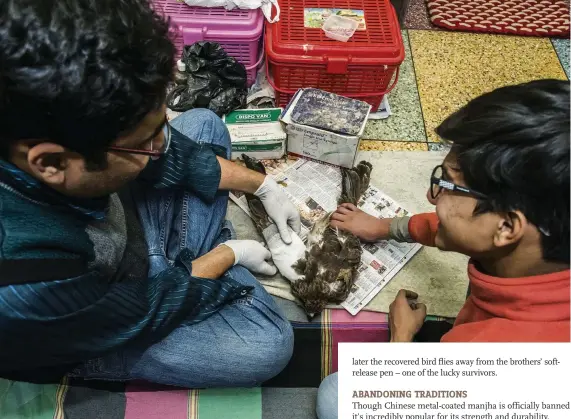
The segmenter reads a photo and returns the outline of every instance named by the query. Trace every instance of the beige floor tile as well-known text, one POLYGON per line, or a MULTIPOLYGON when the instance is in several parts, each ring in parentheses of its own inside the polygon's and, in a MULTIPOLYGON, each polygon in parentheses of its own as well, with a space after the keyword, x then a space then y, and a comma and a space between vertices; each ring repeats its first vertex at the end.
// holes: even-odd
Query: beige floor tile
POLYGON ((447 116, 475 97, 499 87, 539 79, 548 78, 567 79, 549 38, 537 38, 438 31, 408 30, 425 124, 429 142, 438 142, 434 130, 447 116))

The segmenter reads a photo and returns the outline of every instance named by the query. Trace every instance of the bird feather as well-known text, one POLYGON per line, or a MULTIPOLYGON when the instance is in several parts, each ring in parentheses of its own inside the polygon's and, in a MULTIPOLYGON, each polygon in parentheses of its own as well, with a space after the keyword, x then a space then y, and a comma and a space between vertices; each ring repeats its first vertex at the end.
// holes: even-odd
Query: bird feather
MULTIPOLYGON (((251 213, 251 217, 258 231, 261 233, 274 222, 269 217, 260 199, 252 194, 246 194, 247 203, 251 213)), ((256 171, 265 175, 266 171, 262 163, 255 159, 243 154, 242 156, 247 168, 256 171)))

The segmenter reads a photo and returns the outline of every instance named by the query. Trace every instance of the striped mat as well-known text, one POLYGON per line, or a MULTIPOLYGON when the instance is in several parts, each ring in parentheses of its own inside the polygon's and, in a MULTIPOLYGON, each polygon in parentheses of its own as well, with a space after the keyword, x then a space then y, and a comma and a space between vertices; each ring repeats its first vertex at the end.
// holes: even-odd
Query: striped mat
POLYGON ((325 310, 318 321, 310 323, 292 320, 295 335, 294 354, 291 361, 282 373, 259 388, 213 389, 192 390, 158 386, 145 383, 116 383, 112 382, 71 380, 65 379, 58 385, 41 385, 4 380, 0 380, 0 419, 218 419, 281 419, 288 417, 299 419, 314 419, 316 392, 322 378, 336 371, 338 358, 337 344, 341 342, 385 342, 389 339, 387 314, 364 311, 353 317, 344 310, 325 310))

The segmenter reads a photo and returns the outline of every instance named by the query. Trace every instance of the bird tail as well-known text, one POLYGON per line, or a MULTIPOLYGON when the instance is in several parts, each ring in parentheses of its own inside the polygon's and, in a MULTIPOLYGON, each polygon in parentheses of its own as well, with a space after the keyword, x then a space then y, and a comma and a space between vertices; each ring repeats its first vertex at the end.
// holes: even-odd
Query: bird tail
POLYGON ((342 192, 339 200, 339 204, 346 203, 350 203, 356 206, 364 192, 368 189, 370 181, 370 175, 372 170, 372 166, 369 162, 361 161, 357 166, 351 169, 342 169, 342 192))
MULTIPOLYGON (((253 221, 257 229, 260 234, 273 223, 269 217, 260 199, 252 194, 245 194, 253 221)), ((242 154, 242 158, 248 168, 266 175, 266 169, 260 161, 252 157, 242 154)))

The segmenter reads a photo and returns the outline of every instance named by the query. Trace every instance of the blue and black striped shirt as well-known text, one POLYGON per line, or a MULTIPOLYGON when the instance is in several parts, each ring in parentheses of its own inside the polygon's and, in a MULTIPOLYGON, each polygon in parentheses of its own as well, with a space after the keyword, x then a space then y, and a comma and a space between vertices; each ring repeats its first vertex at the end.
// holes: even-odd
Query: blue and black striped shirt
MULTIPOLYGON (((162 339, 178 326, 203 320, 229 302, 247 294, 251 288, 245 287, 229 278, 210 280, 192 276, 192 255, 189 249, 182 250, 173 266, 153 277, 147 277, 146 260, 139 262, 145 269, 124 270, 119 267, 129 246, 130 237, 110 238, 106 246, 116 246, 120 256, 100 264, 92 238, 95 230, 104 237, 111 212, 123 223, 122 232, 126 232, 123 205, 118 195, 99 200, 81 200, 64 197, 6 161, 0 161, 0 376, 16 379, 41 378, 43 370, 46 381, 61 375, 78 364, 120 349, 127 345, 149 345, 162 339)), ((224 153, 223 149, 214 145, 194 143, 174 129, 168 156, 148 165, 140 177, 149 182, 149 187, 166 188, 186 188, 207 201, 214 199, 220 180, 220 167, 215 157, 224 153)))

